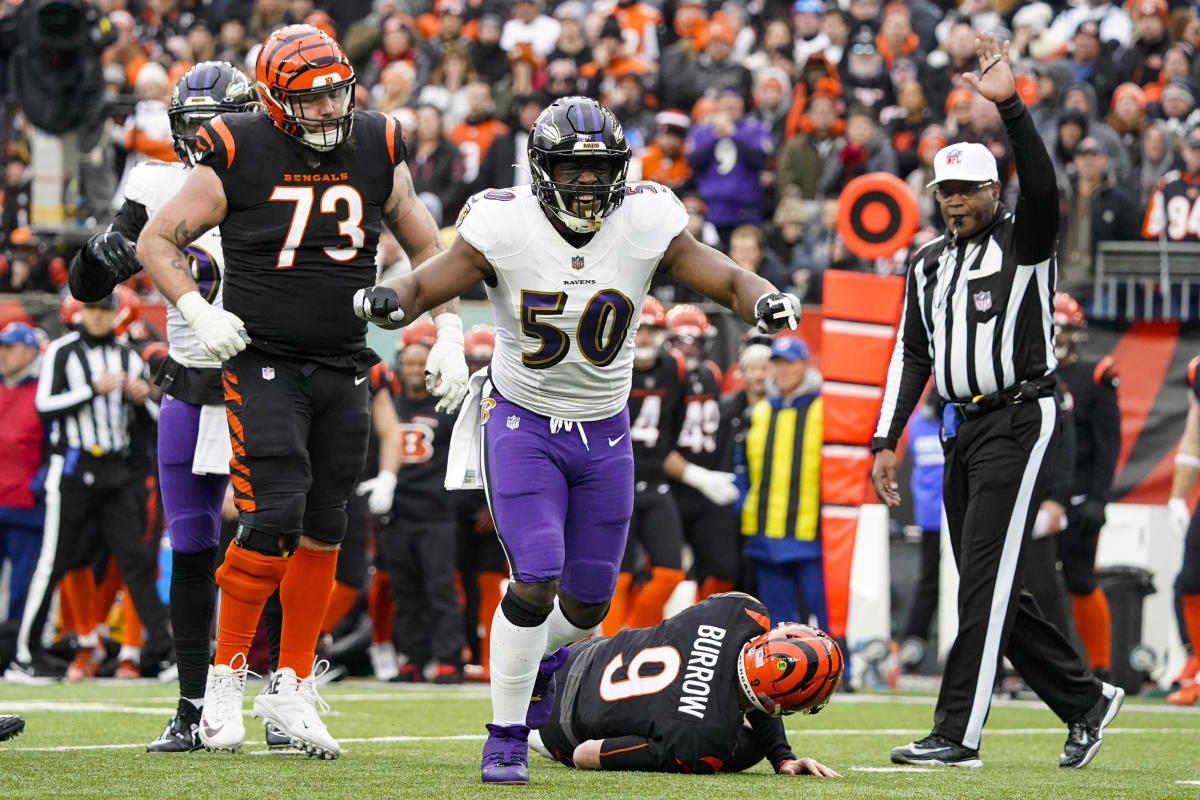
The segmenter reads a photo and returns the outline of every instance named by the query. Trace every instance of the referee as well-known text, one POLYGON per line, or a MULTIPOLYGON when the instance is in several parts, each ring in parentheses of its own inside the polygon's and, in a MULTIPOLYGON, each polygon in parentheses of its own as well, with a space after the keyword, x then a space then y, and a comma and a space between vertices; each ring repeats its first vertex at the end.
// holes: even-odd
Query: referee
POLYGON ((900 504, 895 446, 930 374, 945 406, 942 429, 945 446, 944 501, 949 534, 959 573, 959 630, 946 662, 931 735, 890 752, 894 763, 980 767, 980 740, 1001 655, 1007 656, 1035 691, 1068 726, 1069 734, 1059 762, 1061 767, 1084 767, 1101 747, 1103 729, 1118 712, 1125 692, 1090 675, 1062 633, 1045 619, 1031 596, 1021 590, 1024 554, 1038 509, 1047 492, 1060 425, 1056 400, 1051 316, 1059 203, 1053 166, 1026 107, 1017 94, 1008 61, 1008 42, 1001 48, 991 34, 975 40, 982 74, 964 76, 976 91, 997 105, 1011 143, 1022 195, 1011 212, 1000 203, 996 161, 985 145, 961 143, 942 148, 935 157, 934 192, 948 232, 914 253, 907 278, 904 314, 888 374, 879 424, 871 446, 875 456, 872 477, 876 493, 889 507, 900 504))
MULTIPOLYGON (((136 609, 148 631, 151 649, 165 654, 171 648, 166 613, 155 591, 155 554, 142 537, 140 513, 129 456, 131 416, 135 413, 157 414, 141 358, 128 346, 117 341, 113 333, 118 297, 112 294, 83 306, 81 329, 51 342, 44 359, 36 397, 37 413, 51 424, 50 443, 51 455, 45 482, 46 514, 42 549, 31 583, 17 641, 17 659, 5 676, 20 681, 21 675, 37 677, 33 660, 55 588, 64 573, 89 564, 102 543, 115 558, 136 609)), ((89 648, 93 663, 99 663, 104 651, 99 641, 80 641, 80 649, 89 648)))

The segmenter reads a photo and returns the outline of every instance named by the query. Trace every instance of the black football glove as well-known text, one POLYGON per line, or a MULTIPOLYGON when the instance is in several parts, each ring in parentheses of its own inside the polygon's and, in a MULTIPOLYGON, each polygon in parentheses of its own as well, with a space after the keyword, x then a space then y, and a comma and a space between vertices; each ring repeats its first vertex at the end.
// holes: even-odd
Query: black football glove
POLYGON ((353 299, 353 307, 355 315, 366 321, 388 330, 396 329, 402 326, 405 314, 400 307, 397 294, 393 289, 379 286, 372 287, 357 290, 353 299))
POLYGON ((1106 519, 1106 511, 1105 504, 1098 500, 1088 500, 1067 513, 1069 516, 1073 516, 1089 530, 1097 531, 1104 526, 1106 519))
POLYGON ((795 295, 777 292, 771 292, 764 295, 757 300, 755 307, 755 315, 757 322, 757 329, 763 334, 773 334, 786 329, 796 330, 801 314, 801 303, 795 295))
POLYGON ((85 245, 85 253, 89 262, 100 265, 115 283, 122 283, 142 269, 134 245, 120 233, 110 231, 92 236, 85 245))

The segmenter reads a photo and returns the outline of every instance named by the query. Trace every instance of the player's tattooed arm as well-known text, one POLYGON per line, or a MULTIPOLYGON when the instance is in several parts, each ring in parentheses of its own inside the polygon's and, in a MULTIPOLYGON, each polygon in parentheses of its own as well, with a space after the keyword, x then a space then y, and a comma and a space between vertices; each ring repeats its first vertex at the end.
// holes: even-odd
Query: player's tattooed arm
POLYGON ((185 249, 190 243, 223 220, 227 209, 223 186, 211 168, 201 165, 194 168, 179 191, 148 220, 138 239, 138 256, 145 270, 162 294, 173 303, 181 296, 197 289, 189 268, 185 249))
POLYGON ((409 170, 405 162, 395 166, 392 192, 386 200, 382 210, 383 221, 409 257, 415 268, 444 249, 436 221, 417 196, 409 170))

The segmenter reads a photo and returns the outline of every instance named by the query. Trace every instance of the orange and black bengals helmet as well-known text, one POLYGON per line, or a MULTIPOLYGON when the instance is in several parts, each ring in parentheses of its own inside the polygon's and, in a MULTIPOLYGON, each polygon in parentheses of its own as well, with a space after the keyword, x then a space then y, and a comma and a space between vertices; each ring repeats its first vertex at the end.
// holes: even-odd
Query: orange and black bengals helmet
POLYGON ((256 79, 260 88, 259 93, 276 126, 286 134, 319 151, 331 150, 350 137, 353 117, 355 73, 340 45, 326 34, 312 25, 296 24, 278 29, 269 36, 259 53, 256 66, 256 79), (327 93, 336 93, 339 111, 337 116, 327 119, 302 116, 298 102, 312 99, 327 93))
POLYGON ((744 645, 738 663, 738 677, 743 691, 755 708, 774 716, 799 712, 815 715, 827 704, 841 679, 844 667, 843 656, 836 642, 824 632, 811 626, 795 623, 783 623, 752 639, 744 645))

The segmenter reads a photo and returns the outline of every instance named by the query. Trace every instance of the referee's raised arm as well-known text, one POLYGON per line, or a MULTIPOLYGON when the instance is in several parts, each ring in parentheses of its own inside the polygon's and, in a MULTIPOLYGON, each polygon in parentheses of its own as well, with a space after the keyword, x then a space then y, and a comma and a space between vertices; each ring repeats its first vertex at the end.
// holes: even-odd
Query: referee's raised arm
POLYGON ((1054 166, 1029 112, 1016 90, 1015 81, 1009 65, 1008 44, 999 45, 993 34, 983 34, 976 42, 981 68, 981 78, 967 71, 962 77, 979 93, 996 104, 1012 148, 1020 192, 1014 213, 1016 231, 1015 242, 1018 264, 1036 264, 1050 257, 1055 251, 1059 217, 1059 194, 1054 166))

